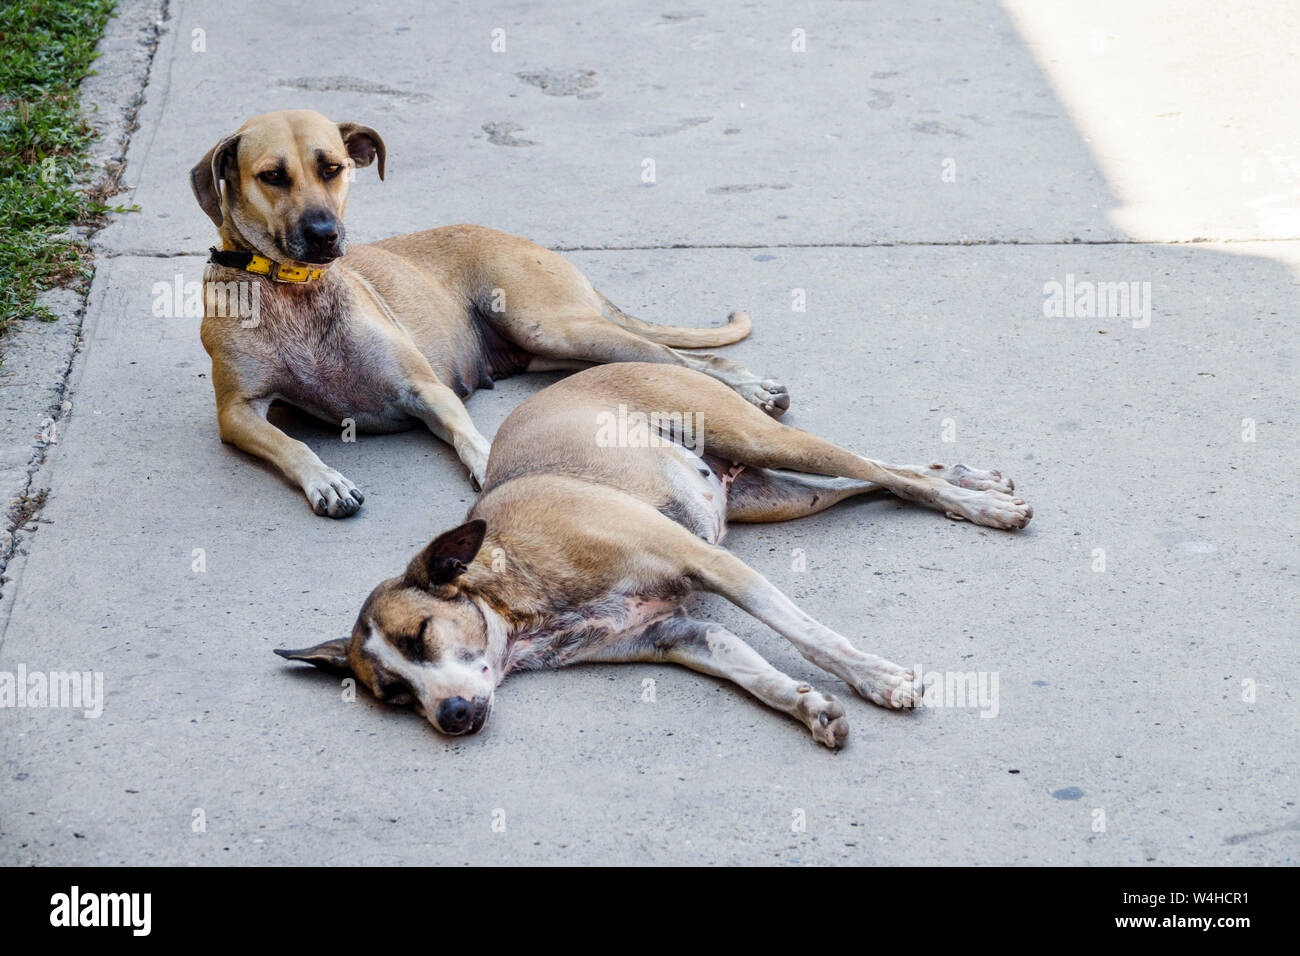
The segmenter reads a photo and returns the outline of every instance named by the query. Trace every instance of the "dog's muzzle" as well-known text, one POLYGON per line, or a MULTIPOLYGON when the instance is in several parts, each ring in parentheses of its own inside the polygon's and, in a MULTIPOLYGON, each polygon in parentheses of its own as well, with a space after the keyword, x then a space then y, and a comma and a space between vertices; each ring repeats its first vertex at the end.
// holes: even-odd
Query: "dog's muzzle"
POLYGON ((298 223, 296 232, 286 244, 285 252, 296 261, 319 264, 332 262, 343 254, 345 243, 344 227, 338 218, 329 210, 313 210, 303 214, 298 223))
POLYGON ((449 735, 459 735, 479 731, 486 721, 489 710, 489 699, 484 697, 470 700, 458 696, 443 700, 438 706, 435 713, 435 722, 442 732, 449 735))

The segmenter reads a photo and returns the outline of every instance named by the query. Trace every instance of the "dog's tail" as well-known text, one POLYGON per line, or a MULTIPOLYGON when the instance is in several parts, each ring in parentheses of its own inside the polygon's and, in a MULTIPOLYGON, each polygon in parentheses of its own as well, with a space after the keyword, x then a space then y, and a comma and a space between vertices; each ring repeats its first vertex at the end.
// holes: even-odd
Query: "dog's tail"
POLYGON ((626 314, 602 294, 597 293, 603 305, 602 313, 606 318, 625 329, 652 342, 672 347, 695 348, 707 348, 728 345, 742 340, 750 333, 752 326, 748 314, 739 310, 731 312, 727 325, 713 328, 693 328, 659 325, 626 314))

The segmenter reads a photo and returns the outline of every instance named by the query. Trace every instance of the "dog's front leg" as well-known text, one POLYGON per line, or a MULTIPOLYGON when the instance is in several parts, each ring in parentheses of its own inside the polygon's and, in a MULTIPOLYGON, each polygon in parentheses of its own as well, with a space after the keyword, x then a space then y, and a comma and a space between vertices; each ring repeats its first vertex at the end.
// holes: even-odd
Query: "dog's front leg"
POLYGON ((433 377, 414 386, 411 391, 414 401, 410 412, 422 420, 430 430, 442 440, 452 445, 460 459, 468 469, 476 490, 483 487, 491 444, 475 427, 463 403, 454 391, 433 377))
POLYGON ((274 464, 291 480, 300 486, 316 514, 339 518, 350 516, 361 507, 365 497, 346 477, 324 464, 307 445, 290 437, 269 422, 266 417, 271 401, 234 398, 224 402, 217 408, 220 438, 250 454, 274 464))
POLYGON ((676 616, 655 623, 641 633, 611 645, 589 660, 610 661, 642 660, 671 662, 735 683, 769 706, 792 716, 810 729, 815 740, 833 749, 841 748, 848 738, 849 728, 842 705, 832 696, 823 694, 779 671, 741 638, 715 623, 676 616))
POLYGON ((815 741, 838 750, 848 741, 849 727, 843 706, 832 695, 824 694, 807 683, 799 682, 777 669, 741 638, 716 624, 699 621, 685 621, 689 629, 687 638, 669 647, 665 655, 666 659, 698 671, 732 681, 772 708, 787 713, 808 727, 815 741))
POLYGON ((764 577, 725 549, 701 543, 698 556, 688 571, 705 589, 721 595, 789 639, 806 659, 843 679, 861 695, 879 705, 892 708, 912 708, 920 703, 922 688, 916 683, 913 672, 881 657, 860 650, 849 640, 811 617, 764 577))

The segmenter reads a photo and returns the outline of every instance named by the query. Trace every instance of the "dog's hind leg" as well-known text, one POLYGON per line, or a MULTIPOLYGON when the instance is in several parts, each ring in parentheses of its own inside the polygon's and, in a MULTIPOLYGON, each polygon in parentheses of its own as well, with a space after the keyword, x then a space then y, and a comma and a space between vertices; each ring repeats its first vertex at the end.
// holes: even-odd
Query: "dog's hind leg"
POLYGON ((638 661, 671 662, 735 683, 768 706, 792 716, 809 728, 815 740, 834 749, 844 746, 850 730, 842 706, 833 696, 823 694, 779 671, 741 638, 717 624, 676 615, 656 623, 635 636, 619 639, 586 661, 638 661))
POLYGON ((753 523, 786 521, 815 514, 849 497, 885 491, 883 486, 874 482, 747 466, 731 482, 727 497, 727 521, 734 523, 753 523))
POLYGON ((645 362, 693 369, 721 382, 767 415, 779 416, 788 409, 790 400, 787 388, 776 381, 759 376, 733 361, 713 354, 681 352, 620 326, 597 313, 582 312, 561 316, 540 315, 530 310, 517 313, 485 314, 499 333, 537 358, 528 366, 531 371, 565 366, 556 363, 579 362, 593 364, 628 362, 645 362))
MULTIPOLYGON (((734 523, 753 523, 786 521, 815 514, 853 496, 890 491, 884 484, 853 478, 833 477, 757 467, 746 467, 731 483, 727 500, 727 521, 734 523)), ((919 478, 941 479, 960 488, 976 491, 995 491, 1008 496, 1015 484, 996 471, 982 471, 962 465, 901 466, 877 463, 888 472, 915 480, 919 478)))
MULTIPOLYGON (((790 428, 768 440, 751 441, 749 435, 734 443, 716 427, 706 435, 706 447, 709 452, 731 460, 763 467, 839 477, 858 483, 862 491, 884 489, 901 498, 944 513, 947 517, 1002 529, 1024 528, 1033 516, 1033 508, 1010 493, 1014 485, 998 472, 983 472, 960 465, 949 468, 937 464, 927 467, 893 465, 856 455, 808 433, 790 428)), ((760 519, 737 517, 740 521, 760 519)))
MULTIPOLYGON (((997 528, 1023 528, 1034 514, 1031 507, 1009 493, 1013 485, 996 472, 982 472, 959 465, 949 468, 939 465, 923 468, 892 465, 860 456, 812 434, 759 415, 709 380, 666 369, 663 374, 639 376, 628 385, 629 398, 643 408, 698 410, 705 417, 704 448, 708 454, 749 467, 842 478, 857 482, 862 490, 875 490, 866 485, 878 486, 902 498, 945 513, 949 517, 997 528)), ((742 521, 775 519, 736 517, 742 521)))
MULTIPOLYGON (((965 466, 921 468, 890 465, 854 454, 808 432, 779 423, 753 409, 717 380, 691 373, 685 369, 666 366, 658 368, 592 370, 585 378, 583 388, 595 389, 610 406, 620 402, 645 413, 675 413, 702 417, 703 453, 735 464, 772 470, 842 478, 883 488, 897 496, 974 523, 999 528, 1023 528, 1034 514, 1031 507, 1008 492, 1012 485, 995 472, 978 472, 965 466)), ((736 520, 774 520, 741 517, 736 520)))
POLYGON ((596 290, 581 272, 563 256, 516 237, 505 238, 511 253, 495 260, 474 300, 477 315, 502 337, 535 357, 528 367, 534 370, 559 367, 556 362, 614 363, 643 362, 694 369, 722 382, 767 414, 779 417, 789 406, 789 394, 785 386, 755 374, 733 361, 712 354, 679 352, 678 348, 718 347, 737 342, 750 333, 751 321, 743 312, 733 312, 726 327, 697 329, 655 325, 625 313, 596 290))
POLYGON ((838 477, 877 486, 904 499, 945 513, 949 517, 997 528, 1022 528, 1033 516, 1032 508, 1010 494, 1011 483, 995 472, 978 472, 965 466, 924 468, 892 465, 853 454, 812 434, 753 415, 741 426, 715 415, 711 427, 704 430, 706 452, 731 461, 771 469, 838 477))

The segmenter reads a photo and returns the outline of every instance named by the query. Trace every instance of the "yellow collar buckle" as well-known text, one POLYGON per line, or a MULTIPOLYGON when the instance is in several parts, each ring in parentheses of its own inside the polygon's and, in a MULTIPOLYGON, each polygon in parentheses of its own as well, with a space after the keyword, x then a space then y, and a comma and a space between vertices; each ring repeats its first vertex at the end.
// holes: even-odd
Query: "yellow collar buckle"
POLYGON ((263 275, 276 282, 300 284, 318 280, 325 274, 325 268, 312 268, 286 265, 257 254, 245 251, 231 250, 218 250, 213 247, 208 261, 213 264, 240 269, 254 274, 263 275))

